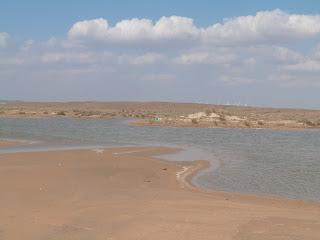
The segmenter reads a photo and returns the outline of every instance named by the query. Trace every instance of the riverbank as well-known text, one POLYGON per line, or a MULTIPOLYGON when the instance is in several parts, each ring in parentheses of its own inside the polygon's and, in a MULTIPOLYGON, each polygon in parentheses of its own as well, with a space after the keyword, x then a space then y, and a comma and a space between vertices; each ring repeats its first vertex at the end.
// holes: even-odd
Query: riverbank
POLYGON ((46 102, 8 102, 0 106, 0 117, 38 118, 41 117, 65 117, 78 118, 101 119, 112 119, 116 118, 127 119, 136 119, 134 125, 145 126, 180 127, 205 128, 254 128, 277 129, 320 129, 320 111, 307 109, 292 109, 257 107, 222 105, 207 104, 187 103, 161 102, 46 102))
POLYGON ((2 193, 0 200, 0 238, 16 240, 59 239, 197 239, 286 239, 318 239, 320 219, 320 203, 268 198, 221 192, 211 193, 194 188, 190 182, 191 176, 198 170, 206 166, 204 161, 191 162, 170 162, 159 160, 153 156, 176 151, 173 148, 122 148, 24 153, 0 154, 0 189, 2 193))
POLYGON ((12 146, 18 144, 18 142, 17 141, 9 140, 1 140, 0 138, 0 147, 5 147, 12 146))

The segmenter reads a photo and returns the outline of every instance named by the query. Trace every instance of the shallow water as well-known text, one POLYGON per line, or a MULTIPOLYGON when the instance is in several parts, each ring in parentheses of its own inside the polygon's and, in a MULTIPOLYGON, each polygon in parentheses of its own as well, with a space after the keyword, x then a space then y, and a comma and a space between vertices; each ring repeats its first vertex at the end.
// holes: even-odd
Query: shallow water
POLYGON ((32 151, 69 148, 80 148, 126 146, 168 146, 183 147, 186 151, 173 155, 163 156, 163 158, 175 160, 198 160, 203 159, 208 160, 212 163, 212 167, 195 177, 193 181, 196 185, 216 190, 281 196, 296 199, 320 200, 320 131, 315 130, 281 131, 254 129, 207 129, 140 127, 126 125, 126 121, 111 120, 54 118, 36 119, 0 118, 0 138, 27 140, 23 145, 0 148, 0 153, 23 151, 32 151))

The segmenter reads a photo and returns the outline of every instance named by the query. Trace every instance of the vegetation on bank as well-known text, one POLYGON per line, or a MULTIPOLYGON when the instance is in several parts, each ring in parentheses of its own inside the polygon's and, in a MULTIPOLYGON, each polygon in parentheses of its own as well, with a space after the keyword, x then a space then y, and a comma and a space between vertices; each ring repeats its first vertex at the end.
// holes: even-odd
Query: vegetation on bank
POLYGON ((219 127, 242 128, 320 128, 320 111, 315 110, 293 109, 282 109, 232 106, 197 104, 169 103, 133 103, 129 102, 125 103, 97 103, 93 102, 75 103, 26 103, 21 102, 13 104, 6 104, 0 107, 0 116, 11 117, 55 117, 96 118, 102 118, 106 119, 113 118, 124 118, 137 119, 136 125, 168 126, 181 127, 219 127))

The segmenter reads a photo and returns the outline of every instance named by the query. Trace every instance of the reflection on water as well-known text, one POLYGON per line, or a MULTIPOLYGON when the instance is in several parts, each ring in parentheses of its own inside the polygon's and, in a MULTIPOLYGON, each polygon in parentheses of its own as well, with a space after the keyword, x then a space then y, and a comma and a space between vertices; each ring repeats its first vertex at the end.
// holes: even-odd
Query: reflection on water
POLYGON ((25 144, 0 149, 0 153, 7 152, 45 150, 51 149, 97 147, 128 146, 173 146, 182 147, 187 150, 173 156, 163 156, 167 159, 180 160, 206 159, 212 163, 212 168, 199 174, 194 180, 194 184, 211 189, 261 194, 268 194, 293 198, 319 200, 320 196, 320 131, 313 130, 295 131, 281 131, 250 129, 202 129, 180 128, 138 127, 128 125, 121 121, 113 120, 86 120, 62 118, 34 119, 13 119, 1 118, 0 123, 0 138, 20 139, 30 141, 25 144))

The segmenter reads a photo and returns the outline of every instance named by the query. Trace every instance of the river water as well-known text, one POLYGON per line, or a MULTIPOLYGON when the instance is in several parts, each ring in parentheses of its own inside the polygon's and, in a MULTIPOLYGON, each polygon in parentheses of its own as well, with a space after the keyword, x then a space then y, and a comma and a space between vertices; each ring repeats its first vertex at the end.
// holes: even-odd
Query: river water
POLYGON ((120 146, 166 146, 181 147, 186 150, 174 155, 162 156, 163 158, 171 160, 209 160, 212 167, 198 174, 193 180, 196 185, 214 190, 286 197, 294 199, 320 200, 320 131, 316 130, 280 131, 256 129, 217 129, 141 127, 127 125, 127 121, 117 120, 82 119, 62 118, 31 119, 25 118, 0 118, 0 138, 7 139, 16 139, 26 141, 20 145, 0 148, 0 153, 79 148, 92 148, 120 146))

